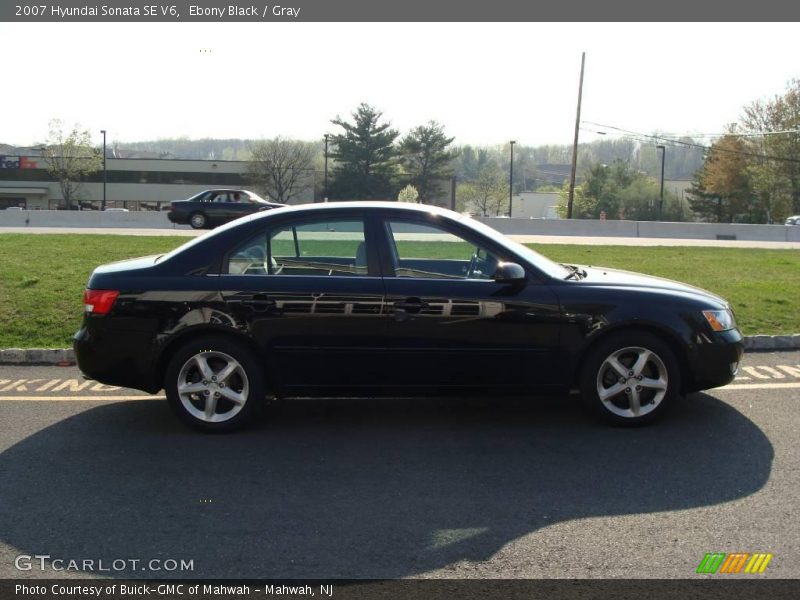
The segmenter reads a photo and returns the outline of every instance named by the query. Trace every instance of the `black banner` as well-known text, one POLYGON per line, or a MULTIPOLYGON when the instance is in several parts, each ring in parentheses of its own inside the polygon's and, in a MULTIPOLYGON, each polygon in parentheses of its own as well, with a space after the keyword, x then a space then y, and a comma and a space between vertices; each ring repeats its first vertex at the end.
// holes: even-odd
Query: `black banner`
POLYGON ((400 600, 417 599, 444 600, 480 598, 484 600, 618 600, 633 599, 642 600, 681 599, 735 600, 744 599, 795 600, 800 594, 800 582, 796 580, 748 580, 737 577, 729 579, 665 580, 427 580, 361 581, 327 580, 249 581, 231 580, 222 581, 186 580, 159 581, 127 580, 123 581, 70 579, 58 580, 5 580, 0 583, 0 599, 21 599, 83 600, 91 598, 105 600, 119 599, 136 600, 158 599, 227 600, 252 600, 268 598, 288 598, 326 600, 400 600))

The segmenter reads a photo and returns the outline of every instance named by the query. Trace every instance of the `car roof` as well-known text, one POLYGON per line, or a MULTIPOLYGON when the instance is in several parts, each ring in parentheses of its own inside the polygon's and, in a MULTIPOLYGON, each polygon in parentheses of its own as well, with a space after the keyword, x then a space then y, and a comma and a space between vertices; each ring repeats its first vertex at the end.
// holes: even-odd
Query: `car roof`
MULTIPOLYGON (((435 214, 458 218, 464 217, 453 211, 438 206, 396 201, 342 201, 340 202, 328 202, 308 204, 291 205, 278 209, 282 215, 288 212, 313 212, 331 210, 363 209, 392 211, 415 212, 422 214, 435 214)), ((273 210, 268 213, 258 213, 258 217, 265 216, 271 213, 276 214, 273 210)))
POLYGON ((373 211, 387 211, 407 214, 414 213, 421 215, 439 215, 457 221, 463 222, 471 218, 464 215, 438 206, 392 201, 344 201, 342 202, 312 203, 296 205, 278 205, 272 209, 254 213, 229 222, 195 239, 198 242, 224 233, 245 223, 252 223, 265 219, 282 218, 291 214, 304 215, 312 215, 316 213, 335 212, 346 213, 355 209, 373 211))

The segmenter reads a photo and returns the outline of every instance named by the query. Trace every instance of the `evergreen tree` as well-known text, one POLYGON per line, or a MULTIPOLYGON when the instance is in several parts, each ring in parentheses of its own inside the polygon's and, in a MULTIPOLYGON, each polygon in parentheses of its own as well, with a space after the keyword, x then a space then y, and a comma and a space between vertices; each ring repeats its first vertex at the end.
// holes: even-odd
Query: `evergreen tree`
POLYGON ((430 121, 427 125, 416 127, 400 142, 401 161, 410 182, 419 192, 418 202, 423 203, 429 202, 440 193, 439 180, 448 177, 452 174, 451 162, 456 154, 447 148, 455 139, 446 135, 443 126, 434 121, 430 121))
POLYGON ((352 115, 352 122, 348 122, 338 117, 331 122, 342 128, 343 132, 330 136, 334 149, 331 155, 335 162, 329 195, 331 199, 345 200, 372 199, 389 199, 393 197, 393 180, 398 162, 397 153, 394 143, 399 134, 392 128, 389 122, 381 122, 382 113, 365 103, 361 103, 352 115))

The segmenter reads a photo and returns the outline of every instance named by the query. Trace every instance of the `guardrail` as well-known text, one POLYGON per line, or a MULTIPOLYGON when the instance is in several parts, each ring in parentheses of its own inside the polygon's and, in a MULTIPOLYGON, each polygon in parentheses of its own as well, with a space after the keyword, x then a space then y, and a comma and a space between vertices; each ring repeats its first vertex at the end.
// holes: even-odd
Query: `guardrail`
POLYGON ((541 235, 564 236, 659 238, 686 239, 767 241, 784 242, 800 242, 800 226, 745 224, 690 223, 608 220, 581 220, 502 218, 485 217, 477 219, 505 234, 518 235, 541 235))
MULTIPOLYGON (((521 235, 658 238, 715 240, 722 239, 786 242, 800 242, 800 226, 744 224, 688 223, 606 220, 582 220, 503 218, 486 217, 477 219, 506 234, 521 235)), ((120 212, 35 210, 0 210, 0 227, 17 227, 154 228, 185 229, 187 226, 178 226, 168 221, 166 211, 142 211, 120 212)))
POLYGON ((47 210, 1 210, 0 215, 0 227, 36 227, 125 228, 186 228, 177 226, 168 220, 166 211, 134 211, 128 212, 106 211, 69 211, 47 210))

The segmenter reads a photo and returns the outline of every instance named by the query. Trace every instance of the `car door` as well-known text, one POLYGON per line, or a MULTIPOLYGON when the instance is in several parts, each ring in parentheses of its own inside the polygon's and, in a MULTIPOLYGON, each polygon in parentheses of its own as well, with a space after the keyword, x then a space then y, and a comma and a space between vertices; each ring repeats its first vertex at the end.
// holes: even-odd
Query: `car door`
POLYGON ((226 206, 228 213, 229 219, 235 219, 256 212, 259 208, 255 202, 251 200, 248 194, 244 192, 229 192, 229 202, 226 206))
POLYGON ((474 232, 464 231, 440 218, 406 218, 386 217, 382 229, 385 255, 389 256, 385 281, 387 318, 389 330, 388 360, 392 366, 390 378, 393 385, 463 389, 473 387, 487 387, 509 390, 561 383, 562 365, 558 358, 560 311, 556 294, 530 271, 524 284, 498 284, 493 278, 500 261, 522 262, 474 232))
POLYGON ((212 202, 211 209, 216 220, 220 222, 226 222, 234 219, 240 216, 236 210, 236 205, 232 200, 232 194, 227 191, 220 191, 215 196, 212 202))
POLYGON ((386 323, 382 317, 384 290, 371 228, 360 214, 348 216, 321 216, 285 219, 243 242, 228 255, 221 277, 223 298, 229 309, 263 350, 267 360, 266 368, 272 380, 289 392, 319 394, 322 388, 364 388, 381 383, 386 323))

